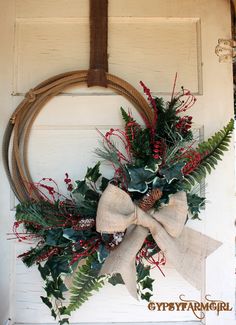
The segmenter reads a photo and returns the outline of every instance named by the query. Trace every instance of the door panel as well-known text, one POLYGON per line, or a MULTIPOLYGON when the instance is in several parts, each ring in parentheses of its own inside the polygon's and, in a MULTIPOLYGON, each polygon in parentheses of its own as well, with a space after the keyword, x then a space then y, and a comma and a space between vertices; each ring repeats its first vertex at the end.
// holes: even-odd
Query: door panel
MULTIPOLYGON (((131 17, 109 17, 109 28, 108 48, 109 56, 109 68, 112 73, 120 76, 138 88, 140 80, 149 80, 149 86, 154 92, 163 93, 170 93, 173 85, 174 73, 179 72, 178 85, 187 85, 193 93, 202 93, 202 87, 200 29, 200 22, 199 18, 131 17), (128 54, 131 47, 132 55, 128 54)), ((88 19, 83 17, 73 18, 51 18, 18 18, 16 24, 16 40, 17 48, 15 60, 15 93, 21 93, 26 92, 32 84, 57 73, 78 69, 83 69, 89 65, 89 28, 88 19), (37 65, 38 60, 42 63, 37 65)))
MULTIPOLYGON (((172 90, 175 72, 179 73, 177 87, 184 85, 193 91, 197 97, 197 102, 191 113, 198 125, 203 125, 206 138, 227 123, 232 114, 232 72, 230 63, 220 64, 214 51, 219 38, 230 38, 230 12, 229 1, 185 0, 109 0, 109 71, 127 80, 140 90, 138 83, 142 79, 156 94, 163 94, 167 100, 172 90)), ((44 79, 61 72, 87 68, 89 60, 88 5, 89 1, 81 0, 15 0, 8 0, 14 8, 9 6, 10 17, 1 22, 4 26, 13 26, 13 16, 16 31, 9 27, 7 36, 14 38, 2 60, 10 66, 6 74, 10 80, 7 85, 8 92, 3 93, 4 101, 9 109, 1 107, 5 124, 10 112, 23 97, 24 93, 44 79), (12 105, 9 94, 11 91, 15 95, 12 105), (11 55, 14 44, 14 60, 11 55)), ((105 132, 109 127, 122 125, 119 110, 120 106, 131 109, 140 120, 135 110, 129 102, 111 91, 98 88, 77 87, 69 90, 49 102, 44 108, 35 122, 31 135, 29 146, 29 156, 31 171, 35 181, 43 177, 53 177, 63 190, 63 180, 65 171, 74 179, 82 178, 87 167, 97 160, 92 150, 98 145, 99 136, 95 128, 105 132)), ((165 279, 158 270, 154 270, 156 281, 153 300, 158 301, 178 301, 179 294, 185 294, 186 298, 198 300, 207 293, 214 299, 229 301, 232 306, 234 297, 233 282, 233 230, 234 198, 233 149, 225 155, 223 163, 206 179, 206 194, 208 202, 202 216, 202 221, 190 221, 189 226, 223 242, 222 246, 207 259, 205 276, 203 280, 201 293, 186 282, 172 267, 169 263, 163 268, 165 279)), ((72 317, 72 322, 152 322, 173 321, 180 322, 197 320, 191 312, 149 312, 146 303, 137 302, 130 297, 123 286, 114 287, 107 285, 77 312, 72 317)), ((11 316, 16 323, 52 323, 47 307, 43 306, 39 297, 42 293, 40 278, 36 270, 27 270, 21 261, 17 260, 12 270, 14 277, 12 283, 11 316)), ((234 322, 233 313, 222 313, 218 316, 213 312, 208 312, 206 319, 206 324, 229 325, 234 322)), ((9 214, 10 195, 5 195, 3 206, 4 215, 9 214)), ((18 254, 26 248, 15 243, 15 252, 10 259, 14 262, 18 254)), ((111 171, 107 167, 102 167, 108 176, 111 171)), ((4 228, 6 233, 10 227, 6 221, 4 228)), ((4 78, 0 76, 2 83, 4 78)))

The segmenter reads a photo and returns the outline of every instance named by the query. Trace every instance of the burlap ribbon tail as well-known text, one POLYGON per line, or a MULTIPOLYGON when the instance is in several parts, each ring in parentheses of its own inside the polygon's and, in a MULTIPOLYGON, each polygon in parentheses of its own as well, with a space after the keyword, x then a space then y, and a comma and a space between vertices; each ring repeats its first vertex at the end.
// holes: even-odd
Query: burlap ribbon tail
POLYGON ((150 231, 155 241, 159 247, 164 253, 166 258, 185 279, 196 288, 200 290, 203 274, 203 267, 202 266, 204 259, 219 247, 221 243, 188 227, 184 226, 186 220, 188 208, 187 202, 186 193, 182 191, 171 196, 168 205, 163 207, 158 211, 152 210, 145 212, 135 205, 127 193, 110 183, 100 198, 98 206, 96 221, 97 232, 106 233, 124 232, 127 229, 126 233, 120 245, 109 254, 101 270, 100 274, 113 274, 120 273, 128 290, 133 297, 137 298, 136 269, 135 263, 136 255, 141 248, 145 239, 150 231))

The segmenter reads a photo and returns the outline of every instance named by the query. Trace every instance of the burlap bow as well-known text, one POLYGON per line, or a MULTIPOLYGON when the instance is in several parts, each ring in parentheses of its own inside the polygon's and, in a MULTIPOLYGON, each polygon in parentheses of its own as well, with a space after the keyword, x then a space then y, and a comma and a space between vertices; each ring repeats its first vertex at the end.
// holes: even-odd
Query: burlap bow
POLYGON ((127 193, 110 183, 102 195, 98 205, 96 224, 97 231, 103 233, 111 233, 127 231, 121 244, 109 254, 101 270, 100 274, 111 274, 120 273, 128 290, 133 297, 137 298, 136 270, 135 263, 136 254, 141 248, 146 237, 150 231, 157 244, 164 253, 167 259, 186 280, 200 290, 202 277, 204 259, 220 246, 221 243, 188 227, 184 227, 187 215, 188 206, 185 192, 179 192, 171 196, 168 206, 163 207, 157 212, 151 210, 147 213, 135 205, 127 193))

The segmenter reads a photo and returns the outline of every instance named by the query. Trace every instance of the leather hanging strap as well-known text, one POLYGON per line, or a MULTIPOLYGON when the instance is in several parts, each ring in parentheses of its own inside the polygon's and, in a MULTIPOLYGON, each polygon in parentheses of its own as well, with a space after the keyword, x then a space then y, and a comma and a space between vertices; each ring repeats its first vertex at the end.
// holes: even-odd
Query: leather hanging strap
POLYGON ((108 56, 107 52, 108 34, 108 0, 90 0, 90 70, 89 68, 87 83, 88 87, 93 86, 100 86, 107 87, 107 83, 106 72, 108 72, 108 56))

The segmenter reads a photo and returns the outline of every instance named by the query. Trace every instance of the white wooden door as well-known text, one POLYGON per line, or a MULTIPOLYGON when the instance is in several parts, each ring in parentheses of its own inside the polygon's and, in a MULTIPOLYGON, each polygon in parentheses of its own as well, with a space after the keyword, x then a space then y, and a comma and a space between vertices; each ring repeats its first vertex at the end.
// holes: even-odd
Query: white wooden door
MULTIPOLYGON (((186 86, 197 96, 197 102, 191 113, 198 125, 203 125, 206 138, 224 125, 232 115, 233 108, 231 63, 219 63, 214 51, 219 38, 230 38, 230 6, 227 0, 109 0, 109 71, 131 83, 139 89, 139 81, 143 80, 156 94, 169 98, 173 84, 174 74, 178 73, 178 86, 186 86)), ((0 41, 1 46, 0 59, 1 136, 12 111, 22 99, 26 91, 50 76, 67 71, 87 68, 89 63, 89 49, 88 0, 0 0, 0 41)), ((29 153, 31 170, 35 180, 50 176, 61 185, 66 171, 74 179, 82 178, 87 167, 97 160, 92 150, 98 145, 98 136, 95 127, 103 132, 114 125, 121 125, 119 107, 132 108, 131 103, 106 89, 79 87, 66 92, 50 101, 35 122, 30 140, 29 153)), ((157 271, 152 272, 156 279, 154 301, 178 301, 179 294, 185 294, 187 299, 199 300, 207 293, 214 299, 226 301, 233 305, 234 297, 233 243, 234 189, 233 153, 231 148, 217 168, 206 180, 206 194, 208 203, 202 215, 202 221, 189 221, 190 226, 223 242, 222 246, 207 259, 205 276, 202 280, 202 291, 198 291, 181 278, 168 262, 164 269, 165 278, 157 271)), ((53 323, 48 310, 41 302, 41 281, 36 269, 28 269, 15 257, 26 247, 6 241, 6 233, 10 231, 16 202, 10 190, 1 164, 0 226, 0 323, 7 324, 6 319, 11 318, 10 324, 42 324, 53 323)), ((179 324, 194 324, 199 320, 190 312, 150 312, 146 303, 134 301, 123 286, 114 287, 107 285, 77 312, 72 316, 71 321, 75 323, 104 323, 119 322, 124 323, 175 322, 179 324)), ((234 323, 234 312, 222 312, 218 317, 215 312, 207 312, 205 320, 207 325, 230 325, 234 323)))

